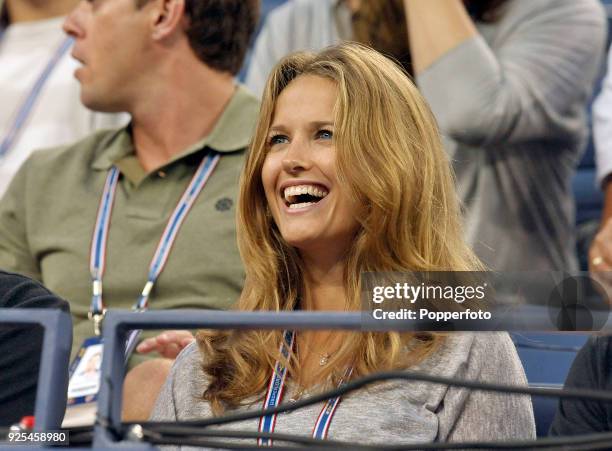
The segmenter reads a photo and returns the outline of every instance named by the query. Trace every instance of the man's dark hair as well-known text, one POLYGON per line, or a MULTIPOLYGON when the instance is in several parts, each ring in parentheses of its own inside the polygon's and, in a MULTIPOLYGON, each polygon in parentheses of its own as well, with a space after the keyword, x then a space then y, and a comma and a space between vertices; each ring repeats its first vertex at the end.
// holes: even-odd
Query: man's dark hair
POLYGON ((466 4, 469 12, 476 21, 487 23, 493 23, 499 20, 503 14, 503 8, 507 2, 507 0, 469 0, 466 4))
MULTIPOLYGON (((185 14, 188 19, 188 24, 185 30, 191 47, 200 60, 212 68, 221 71, 227 71, 234 75, 239 72, 259 19, 260 0, 185 0, 185 14)), ((136 0, 137 7, 141 7, 151 0, 136 0)))
POLYGON ((0 32, 9 25, 10 21, 8 15, 8 10, 5 4, 0 0, 0 32))

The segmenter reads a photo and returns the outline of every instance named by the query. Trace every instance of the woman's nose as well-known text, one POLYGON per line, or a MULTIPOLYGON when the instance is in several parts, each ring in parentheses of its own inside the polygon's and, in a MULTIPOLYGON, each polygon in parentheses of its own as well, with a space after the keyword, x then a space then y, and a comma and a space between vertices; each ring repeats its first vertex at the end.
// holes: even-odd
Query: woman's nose
POLYGON ((293 175, 308 170, 312 165, 310 161, 308 148, 308 144, 299 139, 295 139, 290 143, 282 162, 283 170, 293 175))

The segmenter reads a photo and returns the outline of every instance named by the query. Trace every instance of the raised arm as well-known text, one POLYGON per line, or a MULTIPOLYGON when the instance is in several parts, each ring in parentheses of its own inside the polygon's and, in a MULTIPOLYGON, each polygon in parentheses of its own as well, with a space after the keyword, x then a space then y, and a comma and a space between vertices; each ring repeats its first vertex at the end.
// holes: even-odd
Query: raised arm
POLYGON ((562 0, 533 2, 509 1, 502 10, 500 21, 486 26, 496 31, 492 46, 478 33, 461 0, 405 0, 411 49, 418 85, 430 104, 444 132, 457 141, 472 145, 506 144, 546 137, 563 140, 579 137, 584 123, 580 119, 598 70, 605 40, 605 19, 602 6, 594 0, 562 0))
POLYGON ((466 10, 461 0, 404 0, 413 66, 415 73, 420 74, 442 57, 462 43, 478 34, 475 25, 466 10))

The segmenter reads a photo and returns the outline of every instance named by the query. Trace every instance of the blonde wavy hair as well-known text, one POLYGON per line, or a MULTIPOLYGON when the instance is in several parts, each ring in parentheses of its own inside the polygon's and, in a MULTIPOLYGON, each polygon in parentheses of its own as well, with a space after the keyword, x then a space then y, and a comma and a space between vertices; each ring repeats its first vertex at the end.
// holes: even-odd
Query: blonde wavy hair
MULTIPOLYGON (((262 167, 269 148, 267 139, 278 97, 293 80, 304 75, 313 75, 331 80, 336 84, 338 93, 335 109, 334 139, 338 179, 362 208, 357 218, 361 226, 346 256, 344 283, 346 292, 345 309, 351 311, 360 310, 360 274, 367 271, 475 271, 483 268, 463 239, 459 207, 449 161, 442 147, 435 119, 421 95, 403 70, 392 61, 373 50, 354 43, 346 43, 315 53, 299 52, 286 57, 275 66, 267 81, 256 130, 241 178, 238 211, 238 242, 246 273, 245 285, 236 308, 243 311, 289 311, 305 308, 301 304, 303 264, 298 251, 285 243, 269 212, 261 178, 262 167)), ((209 383, 203 396, 217 414, 228 408, 233 408, 253 397, 263 396, 277 358, 286 363, 290 377, 300 379, 300 370, 295 352, 285 361, 279 352, 283 331, 246 331, 200 332, 197 338, 204 358, 203 369, 209 383)), ((442 338, 437 334, 361 333, 354 332, 349 335, 318 376, 333 383, 338 381, 342 367, 350 362, 354 365, 354 376, 387 369, 411 366, 433 351, 442 338)))

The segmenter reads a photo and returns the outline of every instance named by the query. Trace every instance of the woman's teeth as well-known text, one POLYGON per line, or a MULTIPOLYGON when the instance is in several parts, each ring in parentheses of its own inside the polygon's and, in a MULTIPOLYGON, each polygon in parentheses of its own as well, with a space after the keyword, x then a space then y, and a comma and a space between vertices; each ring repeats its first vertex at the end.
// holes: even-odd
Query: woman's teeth
POLYGON ((298 209, 305 208, 311 205, 313 205, 317 202, 302 202, 304 203, 300 203, 290 204, 289 207, 291 209, 298 209))
POLYGON ((302 208, 315 203, 328 195, 328 191, 318 186, 312 185, 296 185, 285 188, 284 193, 284 198, 290 208, 302 208))

